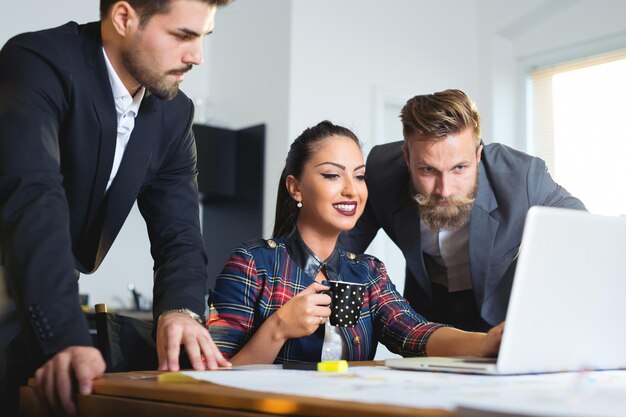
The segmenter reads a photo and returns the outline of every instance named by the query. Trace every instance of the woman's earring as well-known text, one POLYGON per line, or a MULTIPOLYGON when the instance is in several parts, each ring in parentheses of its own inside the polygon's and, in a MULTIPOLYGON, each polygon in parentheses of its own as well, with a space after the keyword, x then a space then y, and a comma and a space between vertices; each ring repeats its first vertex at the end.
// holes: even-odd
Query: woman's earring
POLYGON ((297 207, 300 208, 302 207, 302 202, 300 201, 297 202, 297 207))

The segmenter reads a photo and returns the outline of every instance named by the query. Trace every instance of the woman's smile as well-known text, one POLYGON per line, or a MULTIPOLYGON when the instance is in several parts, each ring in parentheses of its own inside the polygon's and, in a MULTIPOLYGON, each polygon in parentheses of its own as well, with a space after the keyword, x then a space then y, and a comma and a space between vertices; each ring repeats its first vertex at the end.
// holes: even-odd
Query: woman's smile
POLYGON ((356 213, 357 208, 358 204, 354 201, 349 201, 347 202, 343 202, 332 204, 333 208, 343 215, 348 216, 354 216, 356 213))

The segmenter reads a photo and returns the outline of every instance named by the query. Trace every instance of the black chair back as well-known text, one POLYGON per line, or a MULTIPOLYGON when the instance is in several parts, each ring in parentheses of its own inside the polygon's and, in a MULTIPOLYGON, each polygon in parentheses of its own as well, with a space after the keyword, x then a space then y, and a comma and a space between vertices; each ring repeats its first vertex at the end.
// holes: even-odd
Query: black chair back
POLYGON ((106 372, 122 372, 146 370, 156 370, 158 366, 158 360, 155 342, 152 335, 153 327, 153 320, 144 320, 128 316, 106 312, 106 306, 99 304, 96 308, 97 345, 103 356, 107 366, 106 372))

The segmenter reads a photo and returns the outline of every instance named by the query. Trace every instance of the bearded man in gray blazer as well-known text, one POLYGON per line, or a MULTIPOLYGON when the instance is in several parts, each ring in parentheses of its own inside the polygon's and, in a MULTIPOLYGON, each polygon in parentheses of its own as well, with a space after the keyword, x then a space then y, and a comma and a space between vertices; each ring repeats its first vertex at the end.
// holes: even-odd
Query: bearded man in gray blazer
POLYGON ((479 112, 470 98, 461 90, 446 90, 432 94, 415 96, 408 101, 401 112, 404 141, 375 146, 367 158, 367 181, 369 197, 364 213, 353 230, 343 236, 342 243, 346 249, 359 253, 364 251, 381 228, 402 251, 406 261, 405 296, 414 308, 430 320, 450 324, 463 329, 484 331, 505 319, 523 227, 528 209, 535 205, 585 209, 584 204, 552 180, 544 161, 500 144, 482 144, 479 112))

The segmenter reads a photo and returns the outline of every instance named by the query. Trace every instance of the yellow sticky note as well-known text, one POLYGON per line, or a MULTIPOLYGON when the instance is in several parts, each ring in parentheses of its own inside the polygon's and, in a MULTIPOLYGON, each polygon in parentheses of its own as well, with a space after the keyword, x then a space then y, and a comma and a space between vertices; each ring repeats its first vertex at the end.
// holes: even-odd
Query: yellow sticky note
POLYGON ((182 382, 186 383, 193 382, 198 382, 197 380, 190 376, 176 372, 170 372, 166 373, 162 373, 158 375, 158 382, 182 382))
POLYGON ((338 360, 336 361, 325 361, 317 363, 317 370, 321 372, 347 372, 348 368, 348 362, 345 360, 338 360))

